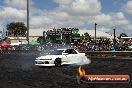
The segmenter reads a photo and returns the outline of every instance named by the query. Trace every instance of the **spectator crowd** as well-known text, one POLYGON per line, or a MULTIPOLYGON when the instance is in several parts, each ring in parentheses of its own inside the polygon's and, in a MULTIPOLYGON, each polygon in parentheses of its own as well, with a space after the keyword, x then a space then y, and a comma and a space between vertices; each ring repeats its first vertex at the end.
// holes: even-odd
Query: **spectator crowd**
POLYGON ((86 42, 78 43, 73 43, 67 44, 63 42, 60 44, 53 43, 49 42, 43 45, 24 45, 14 46, 2 47, 1 45, 0 50, 37 50, 42 51, 51 49, 64 48, 73 48, 77 49, 81 51, 131 51, 132 49, 132 41, 130 38, 129 40, 127 39, 122 41, 116 40, 110 41, 109 39, 105 39, 101 38, 97 40, 96 39, 96 43, 94 40, 90 40, 86 42))

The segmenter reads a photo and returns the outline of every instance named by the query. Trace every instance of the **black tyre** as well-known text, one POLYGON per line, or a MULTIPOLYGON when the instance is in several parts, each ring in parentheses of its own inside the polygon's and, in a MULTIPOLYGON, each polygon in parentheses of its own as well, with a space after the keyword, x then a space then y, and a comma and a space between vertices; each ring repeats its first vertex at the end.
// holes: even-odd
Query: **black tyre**
POLYGON ((60 67, 61 65, 61 58, 56 58, 54 62, 54 63, 56 67, 60 67))

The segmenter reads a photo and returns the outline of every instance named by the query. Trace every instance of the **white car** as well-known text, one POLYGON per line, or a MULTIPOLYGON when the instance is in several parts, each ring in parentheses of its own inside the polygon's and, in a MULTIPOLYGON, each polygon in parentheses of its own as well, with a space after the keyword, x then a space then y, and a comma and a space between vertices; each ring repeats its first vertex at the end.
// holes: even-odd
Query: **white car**
POLYGON ((58 49, 53 51, 49 54, 51 55, 44 55, 39 57, 35 59, 35 65, 40 66, 58 66, 56 67, 63 65, 68 65, 73 64, 78 65, 89 64, 90 62, 90 61, 85 55, 85 53, 79 53, 77 50, 73 49, 58 49))

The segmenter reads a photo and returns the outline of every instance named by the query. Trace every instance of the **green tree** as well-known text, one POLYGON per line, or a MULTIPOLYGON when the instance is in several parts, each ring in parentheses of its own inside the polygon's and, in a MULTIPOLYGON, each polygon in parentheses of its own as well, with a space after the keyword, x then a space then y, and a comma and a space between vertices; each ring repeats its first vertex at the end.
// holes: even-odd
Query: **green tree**
POLYGON ((8 24, 7 23, 7 27, 6 25, 8 32, 12 32, 14 35, 14 36, 18 37, 16 36, 25 36, 26 34, 27 28, 23 22, 12 22, 8 24))
POLYGON ((84 35, 82 33, 82 37, 81 35, 80 39, 82 42, 84 39, 84 35))
POLYGON ((84 33, 84 38, 85 42, 88 42, 90 39, 91 38, 89 34, 87 33, 88 32, 84 33))
POLYGON ((127 34, 123 33, 121 33, 118 38, 120 39, 122 37, 128 37, 127 34))
POLYGON ((40 37, 37 39, 37 43, 38 43, 42 44, 43 38, 44 37, 40 37))

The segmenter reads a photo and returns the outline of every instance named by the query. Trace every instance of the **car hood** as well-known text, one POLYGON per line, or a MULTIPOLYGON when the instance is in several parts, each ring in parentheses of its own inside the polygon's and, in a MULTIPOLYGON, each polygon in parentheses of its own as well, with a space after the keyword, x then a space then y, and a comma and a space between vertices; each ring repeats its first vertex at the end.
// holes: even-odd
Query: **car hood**
POLYGON ((46 56, 41 56, 35 59, 53 59, 61 57, 63 55, 44 55, 46 56))

